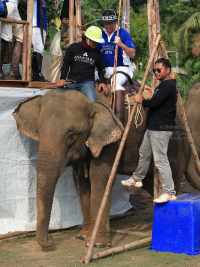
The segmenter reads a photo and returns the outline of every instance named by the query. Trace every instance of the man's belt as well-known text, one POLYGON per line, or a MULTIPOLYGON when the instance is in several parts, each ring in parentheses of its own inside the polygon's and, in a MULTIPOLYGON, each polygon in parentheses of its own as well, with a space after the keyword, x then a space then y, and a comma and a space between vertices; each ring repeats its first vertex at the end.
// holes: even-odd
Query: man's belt
POLYGON ((129 67, 131 65, 122 65, 120 66, 116 66, 119 67, 129 67))

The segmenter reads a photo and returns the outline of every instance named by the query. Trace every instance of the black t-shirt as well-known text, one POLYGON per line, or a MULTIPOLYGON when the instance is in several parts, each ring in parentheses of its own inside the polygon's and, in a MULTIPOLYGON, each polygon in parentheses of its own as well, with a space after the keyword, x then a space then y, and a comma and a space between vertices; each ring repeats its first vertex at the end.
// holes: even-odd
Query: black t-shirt
POLYGON ((148 99, 143 100, 142 103, 143 107, 148 108, 150 108, 149 109, 147 117, 147 129, 151 130, 160 131, 173 131, 174 129, 176 112, 177 92, 176 84, 176 80, 172 79, 174 80, 166 80, 160 83, 160 85, 156 87, 156 88, 152 97, 148 99))
POLYGON ((70 45, 66 52, 63 62, 63 65, 61 69, 61 78, 59 79, 66 79, 66 76, 70 66, 70 71, 68 77, 70 79, 74 80, 78 83, 82 83, 88 81, 94 81, 94 75, 95 67, 99 68, 98 69, 98 73, 100 78, 100 83, 104 83, 106 82, 105 75, 105 67, 101 51, 97 50, 98 49, 92 50, 88 50, 82 47, 80 43, 75 43, 71 45, 70 45))

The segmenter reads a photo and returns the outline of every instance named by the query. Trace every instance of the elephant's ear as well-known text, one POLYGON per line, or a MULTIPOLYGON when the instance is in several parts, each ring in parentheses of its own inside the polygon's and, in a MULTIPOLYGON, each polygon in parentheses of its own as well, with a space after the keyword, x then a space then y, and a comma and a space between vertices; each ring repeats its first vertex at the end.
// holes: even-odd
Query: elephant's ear
POLYGON ((38 121, 39 115, 40 103, 42 96, 36 96, 32 98, 30 98, 20 103, 13 113, 12 114, 15 119, 16 119, 17 125, 18 130, 23 134, 37 141, 39 141, 38 137, 37 128, 38 121))
POLYGON ((87 144, 90 149, 93 156, 97 158, 99 155, 103 147, 104 146, 117 141, 121 138, 123 133, 124 129, 121 123, 117 118, 109 107, 100 102, 95 101, 90 104, 94 106, 93 107, 94 114, 93 115, 93 124, 87 142, 87 144))

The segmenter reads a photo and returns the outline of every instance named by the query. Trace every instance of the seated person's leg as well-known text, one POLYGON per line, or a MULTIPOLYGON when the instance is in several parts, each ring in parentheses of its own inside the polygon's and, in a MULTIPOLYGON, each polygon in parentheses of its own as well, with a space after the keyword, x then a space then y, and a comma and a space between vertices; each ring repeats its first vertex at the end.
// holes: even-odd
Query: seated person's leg
POLYGON ((115 114, 120 121, 123 122, 124 114, 124 88, 122 86, 126 81, 126 76, 120 73, 119 73, 117 74, 116 75, 116 89, 115 96, 116 94, 116 99, 115 114))
POLYGON ((80 87, 80 92, 81 92, 87 97, 88 97, 91 102, 96 100, 96 96, 95 83, 93 82, 85 82, 81 88, 80 87))

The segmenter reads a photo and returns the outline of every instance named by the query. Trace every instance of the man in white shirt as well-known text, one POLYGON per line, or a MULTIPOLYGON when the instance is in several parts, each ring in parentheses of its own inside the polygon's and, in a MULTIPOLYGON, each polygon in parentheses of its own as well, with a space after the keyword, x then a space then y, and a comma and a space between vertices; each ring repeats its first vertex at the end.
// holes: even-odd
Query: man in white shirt
MULTIPOLYGON (((2 22, 1 39, 1 47, 0 68, 0 79, 13 80, 19 80, 22 78, 20 73, 19 70, 19 63, 21 55, 22 50, 23 36, 23 26, 22 24, 10 23, 6 23, 2 22), (2 70, 2 67, 5 53, 7 49, 8 43, 13 41, 13 35, 14 35, 16 39, 15 44, 13 51, 11 66, 9 74, 5 78, 5 75, 2 70)), ((18 0, 3 0, 6 4, 8 12, 7 18, 19 20, 21 20, 21 18, 18 9, 18 0)))

